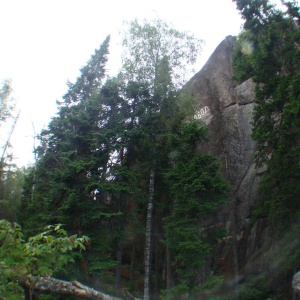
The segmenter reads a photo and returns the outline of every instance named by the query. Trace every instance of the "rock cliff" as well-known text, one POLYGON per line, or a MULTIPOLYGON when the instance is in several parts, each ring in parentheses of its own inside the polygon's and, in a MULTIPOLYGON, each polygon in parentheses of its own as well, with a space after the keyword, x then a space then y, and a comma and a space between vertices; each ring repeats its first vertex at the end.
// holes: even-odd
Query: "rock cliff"
POLYGON ((299 261, 298 240, 299 224, 294 224, 284 235, 277 237, 273 227, 269 224, 266 218, 257 219, 253 217, 253 207, 258 204, 257 196, 259 176, 263 171, 255 168, 254 158, 256 145, 251 136, 255 94, 255 85, 251 79, 240 84, 233 80, 232 56, 236 38, 228 36, 221 42, 202 69, 190 79, 186 87, 188 91, 195 99, 198 106, 194 117, 203 121, 207 125, 210 141, 199 144, 199 151, 208 152, 218 157, 222 164, 222 170, 232 187, 229 205, 225 206, 212 218, 203 220, 203 225, 210 226, 226 226, 228 235, 220 244, 219 251, 212 260, 211 264, 218 274, 224 275, 228 282, 243 283, 257 292, 262 285, 269 293, 279 294, 280 299, 296 299, 295 294, 298 290, 299 273, 294 279, 294 295, 291 290, 292 282, 292 277, 297 267, 293 262, 299 261))
MULTIPOLYGON (((255 145, 251 137, 251 126, 254 104, 254 84, 251 79, 246 81, 239 85, 233 80, 232 55, 234 45, 236 40, 234 37, 228 36, 216 49, 200 72, 193 76, 187 85, 189 92, 195 97, 198 107, 195 117, 202 120, 207 125, 210 139, 209 141, 199 145, 199 150, 207 152, 217 156, 222 163, 222 167, 223 173, 232 185, 231 205, 227 206, 223 211, 219 212, 218 221, 226 224, 229 234, 235 232, 241 245, 239 250, 242 263, 239 265, 244 265, 246 257, 250 256, 253 249, 253 238, 250 237, 256 233, 247 229, 247 221, 251 213, 251 209, 256 201, 258 178, 254 163, 255 145), (234 220, 236 227, 234 231, 232 229, 233 224, 231 216, 234 216, 234 220)), ((220 256, 226 256, 224 253, 220 256)))
POLYGON ((257 186, 257 171, 254 166, 254 160, 255 144, 251 138, 251 125, 254 103, 254 84, 250 79, 240 85, 233 81, 232 54, 235 38, 228 36, 217 48, 199 73, 198 73, 189 81, 188 86, 192 94, 196 99, 199 106, 195 116, 207 124, 210 138, 209 142, 199 146, 200 150, 207 151, 217 156, 221 159, 224 174, 233 186, 233 193, 237 201, 237 214, 241 223, 245 222, 250 213, 251 207, 255 201, 257 186))

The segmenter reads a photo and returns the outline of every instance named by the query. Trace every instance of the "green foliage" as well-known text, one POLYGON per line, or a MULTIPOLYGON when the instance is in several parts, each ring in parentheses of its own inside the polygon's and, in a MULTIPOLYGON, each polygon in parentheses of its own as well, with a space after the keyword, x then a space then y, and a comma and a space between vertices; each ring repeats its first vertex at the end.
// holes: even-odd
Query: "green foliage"
POLYGON ((110 35, 104 41, 99 49, 96 49, 94 54, 87 63, 80 71, 81 73, 74 84, 68 81, 68 86, 69 90, 64 96, 64 100, 66 104, 81 102, 90 99, 93 94, 97 93, 102 83, 102 80, 105 76, 106 71, 105 67, 108 59, 108 53, 109 55, 108 47, 110 40, 110 35))
POLYGON ((5 172, 5 177, 2 178, 2 184, 1 188, 2 188, 0 200, 0 219, 6 219, 12 222, 17 221, 18 217, 17 216, 20 209, 21 200, 22 196, 22 188, 25 175, 27 171, 25 169, 11 168, 10 172, 5 172))
POLYGON ((200 126, 198 122, 194 122, 182 124, 178 135, 172 137, 172 148, 176 151, 177 155, 173 157, 173 166, 165 174, 166 181, 169 187, 170 196, 173 199, 172 204, 171 215, 164 218, 164 227, 166 231, 166 238, 165 242, 175 260, 176 282, 174 286, 170 291, 166 291, 166 295, 170 296, 183 293, 189 293, 190 297, 194 294, 199 283, 199 273, 204 266, 208 255, 216 243, 218 233, 216 231, 214 237, 209 229, 201 226, 201 218, 210 215, 216 211, 216 209, 227 202, 228 196, 229 186, 220 173, 220 165, 216 158, 210 155, 195 152, 196 143, 205 136, 204 128, 200 126))
POLYGON ((197 291, 202 292, 215 290, 218 287, 224 283, 224 279, 223 276, 214 276, 212 275, 208 277, 206 281, 197 287, 197 291))
POLYGON ((152 93, 156 93, 158 88, 169 92, 176 86, 180 86, 184 82, 186 73, 187 66, 193 64, 198 56, 201 49, 202 40, 196 39, 193 35, 186 32, 181 32, 171 27, 166 23, 158 18, 151 21, 147 20, 139 21, 136 19, 126 24, 126 28, 123 35, 123 44, 124 48, 123 61, 123 69, 122 73, 125 78, 133 81, 142 82, 147 82, 152 93), (171 77, 171 81, 165 76, 168 71, 171 77))
POLYGON ((244 27, 246 31, 240 35, 234 55, 234 64, 237 79, 242 80, 252 77, 256 85, 256 105, 254 110, 253 131, 253 138, 257 143, 256 162, 258 167, 266 167, 260 186, 260 193, 261 205, 256 212, 260 216, 268 216, 275 224, 286 223, 299 208, 300 182, 300 169, 299 160, 300 146, 299 142, 300 124, 300 92, 299 88, 300 50, 299 7, 295 1, 285 3, 287 11, 283 12, 270 5, 267 0, 245 1, 236 1, 237 5, 240 10, 245 21, 244 27), (245 44, 250 45, 248 53, 242 50, 245 44))
POLYGON ((5 172, 11 168, 12 155, 11 148, 10 141, 11 143, 11 137, 13 133, 15 126, 19 116, 19 113, 15 113, 16 104, 15 100, 12 96, 13 91, 11 85, 11 80, 6 80, 1 83, 0 89, 0 134, 1 132, 0 139, 0 173, 0 199, 2 190, 1 185, 2 177, 6 175, 5 172))
POLYGON ((254 69, 252 57, 255 50, 253 42, 253 37, 251 31, 243 31, 238 37, 237 42, 234 48, 233 55, 233 65, 235 72, 233 79, 235 79, 241 82, 250 78, 254 76, 254 69))
POLYGON ((69 90, 64 97, 64 101, 59 106, 58 114, 50 123, 48 129, 43 131, 40 136, 41 144, 38 150, 38 160, 36 167, 26 179, 22 205, 21 220, 30 234, 35 233, 45 224, 64 223, 69 232, 80 234, 86 234, 91 237, 91 243, 77 271, 77 278, 87 280, 89 274, 105 277, 105 272, 114 268, 116 264, 114 256, 122 220, 127 199, 134 193, 138 194, 139 187, 137 174, 131 167, 131 141, 135 134, 129 131, 130 126, 134 127, 135 112, 130 115, 131 107, 122 94, 122 86, 117 78, 105 79, 105 64, 107 60, 108 46, 107 38, 91 58, 86 67, 82 68, 81 74, 73 85, 69 83, 69 90))
POLYGON ((20 226, 16 223, 11 223, 5 220, 0 220, 0 264, 1 268, 0 277, 0 296, 9 299, 22 299, 21 294, 22 290, 18 282, 19 279, 27 280, 33 284, 33 276, 50 276, 54 273, 62 269, 68 262, 74 262, 74 255, 71 253, 76 249, 80 250, 85 250, 85 243, 90 240, 86 236, 78 237, 76 235, 68 236, 65 230, 61 228, 60 224, 54 226, 50 225, 46 227, 44 232, 29 238, 27 241, 23 239, 23 234, 20 226))
MULTIPOLYGON (((153 206, 157 214, 163 215, 170 198, 165 189, 165 182, 163 174, 170 163, 169 156, 170 152, 169 141, 176 127, 183 122, 184 118, 179 111, 177 89, 184 81, 186 67, 196 61, 201 42, 188 33, 183 33, 169 27, 165 22, 156 19, 152 21, 144 20, 141 24, 136 20, 126 24, 128 28, 123 36, 123 43, 125 50, 123 57, 123 66, 121 77, 129 89, 134 114, 139 106, 139 114, 135 115, 138 122, 132 122, 132 136, 136 144, 128 149, 133 152, 136 159, 131 162, 135 165, 146 182, 142 188, 148 201, 148 209, 146 210, 145 202, 143 208, 147 216, 145 256, 145 299, 149 298, 148 294, 150 275, 150 254, 153 240, 151 236, 154 231, 163 231, 161 221, 152 226, 152 212, 153 206), (139 97, 141 90, 148 93, 142 93, 143 97, 139 97)), ((156 274, 156 279, 160 275, 156 274)))
POLYGON ((250 29, 250 30, 255 32, 257 31, 266 24, 268 18, 272 13, 272 8, 275 6, 270 5, 268 0, 234 0, 234 2, 236 2, 237 7, 241 12, 242 16, 245 20, 244 27, 246 30, 250 29))
POLYGON ((11 97, 12 89, 10 80, 4 80, 6 81, 2 82, 0 90, 0 128, 4 125, 5 121, 12 116, 12 113, 15 107, 13 99, 11 97))
POLYGON ((15 101, 12 96, 11 80, 5 80, 0 87, 0 218, 6 218, 12 221, 16 221, 17 217, 17 211, 20 205, 21 197, 22 182, 24 170, 18 169, 12 162, 13 157, 10 143, 12 134, 19 116, 15 114, 15 101))
POLYGON ((189 34, 176 31, 160 20, 140 24, 136 19, 129 26, 123 42, 127 49, 121 74, 115 78, 105 78, 109 38, 104 41, 82 70, 75 83, 68 83, 69 89, 58 108, 58 113, 40 135, 41 144, 37 151, 38 162, 25 179, 21 218, 27 233, 35 233, 46 224, 64 223, 69 232, 88 235, 91 239, 86 252, 76 271, 72 269, 70 277, 87 281, 91 278, 96 282, 111 284, 116 273, 121 274, 120 265, 131 265, 129 278, 132 284, 136 283, 138 289, 143 267, 146 216, 149 193, 155 209, 152 232, 153 250, 153 261, 157 264, 150 275, 158 288, 164 288, 162 279, 163 265, 161 257, 167 247, 171 252, 176 278, 176 284, 170 293, 194 289, 198 283, 199 271, 219 234, 218 230, 200 227, 200 218, 212 213, 225 202, 228 188, 219 171, 219 164, 213 156, 196 153, 197 144, 208 139, 204 125, 193 119, 195 102, 185 91, 179 95, 177 88, 182 84, 186 65, 194 62, 202 43, 189 34), (149 173, 155 174, 153 193, 149 192, 149 173))

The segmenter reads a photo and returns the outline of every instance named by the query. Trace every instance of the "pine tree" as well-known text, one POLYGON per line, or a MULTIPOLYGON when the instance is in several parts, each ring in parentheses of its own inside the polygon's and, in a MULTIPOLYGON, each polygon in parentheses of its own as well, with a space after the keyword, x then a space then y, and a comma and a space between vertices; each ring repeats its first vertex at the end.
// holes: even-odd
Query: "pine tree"
POLYGON ((123 141, 119 141, 120 126, 115 127, 122 118, 120 108, 122 98, 115 97, 117 86, 111 81, 107 81, 104 86, 100 86, 105 74, 105 63, 107 59, 109 39, 106 39, 99 49, 95 53, 74 84, 69 84, 69 90, 64 97, 64 102, 60 103, 58 114, 50 123, 48 129, 43 131, 40 136, 41 144, 38 150, 39 157, 34 175, 35 179, 31 192, 27 189, 23 202, 23 216, 29 218, 22 221, 31 224, 31 230, 37 230, 47 224, 61 223, 66 224, 66 228, 72 232, 78 234, 89 233, 93 242, 93 246, 88 253, 86 258, 90 264, 90 273, 101 273, 103 269, 114 265, 114 261, 110 258, 111 244, 109 229, 112 217, 118 215, 114 205, 107 205, 123 187, 113 185, 117 170, 116 154, 120 155, 123 141))
POLYGON ((300 78, 299 72, 300 68, 300 48, 299 7, 295 1, 283 1, 287 8, 285 12, 278 10, 266 0, 247 1, 243 0, 236 0, 237 6, 245 20, 244 31, 239 38, 238 45, 235 52, 234 63, 237 79, 242 80, 252 77, 256 85, 256 102, 253 125, 253 138, 257 143, 256 162, 258 167, 265 166, 266 170, 263 175, 260 186, 260 197, 262 203, 257 212, 262 216, 268 216, 274 225, 290 219, 299 208, 300 187, 299 182, 299 157, 300 109, 299 102, 300 92, 299 88, 300 78), (246 47, 250 51, 245 51, 246 47))
POLYGON ((206 131, 202 124, 195 120, 188 123, 182 123, 170 136, 169 140, 170 156, 172 163, 165 172, 165 183, 168 188, 172 201, 171 209, 168 216, 164 218, 164 227, 167 232, 165 242, 173 259, 174 276, 174 286, 164 292, 169 300, 179 298, 184 294, 188 295, 189 299, 197 298, 197 294, 195 290, 205 280, 208 275, 206 270, 207 258, 213 248, 216 244, 216 239, 221 237, 224 228, 211 228, 208 226, 205 228, 201 226, 201 218, 206 217, 215 213, 217 209, 228 201, 228 197, 229 185, 223 177, 220 171, 220 164, 216 158, 208 154, 202 153, 197 153, 196 148, 197 143, 207 139, 206 131), (200 274, 204 275, 201 279, 200 274))
POLYGON ((99 49, 96 49, 94 54, 87 63, 80 71, 81 73, 74 84, 70 82, 67 83, 69 89, 67 93, 63 97, 65 104, 70 104, 84 101, 90 99, 93 94, 98 92, 99 89, 106 74, 106 70, 105 68, 108 58, 109 53, 108 48, 110 40, 110 36, 107 36, 99 49))

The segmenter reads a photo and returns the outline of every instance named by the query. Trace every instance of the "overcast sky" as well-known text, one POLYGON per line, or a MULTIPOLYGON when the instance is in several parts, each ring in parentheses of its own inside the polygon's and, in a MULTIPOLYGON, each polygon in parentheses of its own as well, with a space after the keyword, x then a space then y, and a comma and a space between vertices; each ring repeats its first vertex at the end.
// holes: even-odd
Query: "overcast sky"
POLYGON ((174 28, 191 32, 197 37, 205 40, 204 50, 194 68, 199 71, 212 52, 227 35, 237 35, 240 31, 242 22, 232 0, 187 0, 183 1, 165 0, 109 0, 105 1, 101 0, 0 0, 0 81, 6 78, 10 78, 21 114, 12 140, 16 162, 20 165, 25 165, 33 159, 32 153, 33 145, 33 123, 37 133, 48 124, 51 118, 56 112, 56 100, 60 100, 66 91, 66 80, 74 81, 79 74, 79 69, 86 64, 90 57, 103 41, 107 35, 111 34, 111 46, 108 66, 112 74, 117 72, 120 65, 118 40, 123 20, 131 20, 136 17, 140 19, 158 17, 172 24, 174 28))

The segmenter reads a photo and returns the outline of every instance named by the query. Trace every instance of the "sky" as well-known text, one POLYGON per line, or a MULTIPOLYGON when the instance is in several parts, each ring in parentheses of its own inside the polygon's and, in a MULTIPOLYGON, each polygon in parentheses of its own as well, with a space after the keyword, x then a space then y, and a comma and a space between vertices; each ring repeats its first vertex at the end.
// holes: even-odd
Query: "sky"
POLYGON ((57 111, 56 100, 60 100, 67 90, 66 83, 69 79, 73 83, 79 74, 79 69, 84 66, 94 52, 104 40, 107 35, 111 35, 110 51, 108 69, 110 75, 116 74, 120 66, 120 33, 123 21, 129 21, 135 18, 142 19, 160 18, 171 24, 176 29, 193 33, 196 37, 205 40, 204 48, 194 68, 197 73, 221 41, 228 35, 236 35, 241 31, 242 20, 232 0, 187 0, 183 1, 165 0, 106 0, 0 0, 0 82, 8 78, 12 80, 13 95, 17 102, 17 108, 21 113, 11 140, 15 162, 20 166, 27 165, 33 162, 34 136, 46 127, 57 111))

